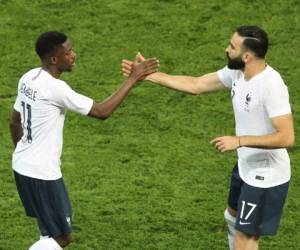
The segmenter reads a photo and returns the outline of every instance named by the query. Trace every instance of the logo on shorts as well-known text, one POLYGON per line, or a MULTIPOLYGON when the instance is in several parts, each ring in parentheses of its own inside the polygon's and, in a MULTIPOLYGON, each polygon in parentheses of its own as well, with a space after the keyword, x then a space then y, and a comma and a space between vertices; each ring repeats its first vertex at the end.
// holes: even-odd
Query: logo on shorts
POLYGON ((70 217, 66 217, 66 220, 70 227, 71 227, 71 218, 70 217))
POLYGON ((252 223, 250 222, 242 222, 240 219, 239 224, 242 225, 248 225, 252 223))

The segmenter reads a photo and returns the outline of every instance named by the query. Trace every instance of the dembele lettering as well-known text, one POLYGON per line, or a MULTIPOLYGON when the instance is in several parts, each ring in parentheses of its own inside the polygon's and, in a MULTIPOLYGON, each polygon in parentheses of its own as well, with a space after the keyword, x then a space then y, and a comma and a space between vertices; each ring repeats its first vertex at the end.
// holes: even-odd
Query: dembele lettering
POLYGON ((37 91, 34 90, 29 87, 27 87, 25 83, 22 83, 19 92, 20 90, 20 93, 24 94, 26 97, 34 101, 36 101, 36 95, 37 91))

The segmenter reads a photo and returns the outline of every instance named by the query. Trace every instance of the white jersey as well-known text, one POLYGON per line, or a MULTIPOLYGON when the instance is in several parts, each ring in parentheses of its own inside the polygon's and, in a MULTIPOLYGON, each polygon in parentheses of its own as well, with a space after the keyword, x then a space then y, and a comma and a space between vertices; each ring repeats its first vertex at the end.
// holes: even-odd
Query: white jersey
POLYGON ((62 177, 60 166, 61 164, 60 159, 62 150, 63 138, 63 128, 65 116, 65 108, 84 115, 88 114, 93 104, 93 100, 89 98, 79 94, 74 91, 63 81, 55 78, 41 68, 36 68, 28 72, 22 76, 19 82, 17 98, 13 108, 20 113, 23 130, 23 136, 17 144, 16 148, 13 154, 13 169, 20 174, 34 178, 46 180, 55 180, 62 177))
MULTIPOLYGON (((264 71, 256 75, 247 82, 244 78, 244 73, 239 70, 231 70, 225 67, 217 72, 219 78, 226 87, 231 88, 231 94, 235 118, 237 136, 260 136, 269 134, 276 131, 272 125, 271 118, 291 113, 289 101, 289 96, 287 88, 278 72, 269 66, 267 66, 264 71)), ((266 149, 246 147, 241 147, 237 149, 238 155, 238 163, 240 176, 246 183, 253 186, 265 188, 280 185, 290 180, 291 173, 289 156, 286 149, 282 148, 278 149, 266 149)))

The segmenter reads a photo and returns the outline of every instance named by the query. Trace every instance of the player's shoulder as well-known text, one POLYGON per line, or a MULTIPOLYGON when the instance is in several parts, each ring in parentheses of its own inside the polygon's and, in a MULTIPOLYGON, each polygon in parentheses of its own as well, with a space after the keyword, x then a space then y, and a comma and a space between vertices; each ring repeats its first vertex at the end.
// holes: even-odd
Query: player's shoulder
POLYGON ((222 73, 222 74, 230 76, 230 77, 235 79, 239 78, 243 76, 243 72, 241 70, 237 70, 228 68, 227 64, 226 66, 225 66, 220 70, 218 72, 222 73))
POLYGON ((70 89, 70 87, 64 80, 58 79, 57 79, 53 77, 50 81, 49 84, 50 86, 48 87, 62 90, 66 89, 70 89))
POLYGON ((21 80, 31 79, 36 75, 38 74, 41 69, 42 68, 34 68, 29 70, 21 76, 20 80, 23 81, 21 80))
POLYGON ((266 71, 264 75, 263 82, 264 82, 268 84, 263 84, 265 91, 266 95, 267 94, 273 91, 277 92, 280 91, 286 91, 287 89, 287 87, 282 78, 279 72, 270 66, 268 65, 266 69, 266 71))
POLYGON ((71 87, 63 80, 52 77, 51 75, 46 72, 48 74, 47 79, 44 80, 43 85, 44 86, 43 88, 47 90, 47 93, 51 96, 53 96, 60 95, 69 91, 70 91, 71 87))
POLYGON ((36 82, 44 88, 50 89, 63 88, 68 87, 68 84, 64 81, 60 79, 53 77, 51 74, 44 70, 40 68, 37 70, 33 70, 31 74, 32 80, 36 82))
POLYGON ((267 65, 266 70, 266 72, 265 77, 271 80, 272 83, 279 84, 284 84, 283 80, 279 72, 269 65, 267 65))

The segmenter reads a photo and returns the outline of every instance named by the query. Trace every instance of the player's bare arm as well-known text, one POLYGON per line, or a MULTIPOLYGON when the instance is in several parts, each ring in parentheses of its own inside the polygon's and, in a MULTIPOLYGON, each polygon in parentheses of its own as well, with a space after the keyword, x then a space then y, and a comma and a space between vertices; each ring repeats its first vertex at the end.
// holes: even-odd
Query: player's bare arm
POLYGON ((21 138, 23 136, 23 132, 21 122, 21 118, 20 113, 14 110, 13 111, 11 117, 10 126, 10 130, 13 142, 15 146, 16 146, 18 142, 21 138))
MULTIPOLYGON (((179 75, 175 76, 160 72, 156 72, 147 76, 145 79, 163 86, 173 89, 191 94, 195 94, 195 95, 207 92, 211 92, 216 91, 225 90, 226 88, 221 82, 218 77, 216 72, 212 73, 206 74, 200 77, 186 76, 181 76, 179 75)), ((142 55, 138 53, 134 61, 132 61, 125 59, 122 62, 122 72, 125 77, 128 77, 131 71, 133 66, 141 62, 146 59, 142 55)))
POLYGON ((211 141, 220 152, 223 152, 236 149, 236 148, 244 146, 248 147, 265 148, 271 149, 282 148, 288 148, 293 146, 295 139, 294 132, 293 119, 292 114, 288 114, 276 117, 271 119, 273 127, 275 128, 275 132, 271 134, 260 136, 226 136, 218 137, 211 141))
POLYGON ((89 116, 101 119, 105 119, 109 117, 114 111, 122 102, 136 83, 140 80, 144 79, 147 75, 156 72, 158 67, 158 61, 153 58, 144 61, 134 67, 128 77, 120 88, 112 95, 104 101, 100 103, 94 103, 89 113, 89 116))
POLYGON ((163 86, 174 89, 180 91, 195 95, 203 93, 216 91, 225 90, 226 88, 219 80, 216 72, 207 74, 200 77, 186 76, 175 76, 160 72, 151 75, 146 79, 152 82, 157 83, 163 86))

